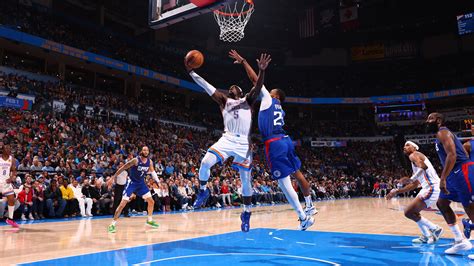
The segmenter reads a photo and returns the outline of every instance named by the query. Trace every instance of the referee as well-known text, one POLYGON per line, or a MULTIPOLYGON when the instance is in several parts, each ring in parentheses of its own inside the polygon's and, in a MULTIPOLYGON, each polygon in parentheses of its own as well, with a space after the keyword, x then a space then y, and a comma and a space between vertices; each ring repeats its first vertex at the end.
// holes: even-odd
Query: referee
MULTIPOLYGON (((115 213, 116 209, 122 200, 123 192, 124 191, 128 176, 128 172, 124 170, 121 174, 116 177, 114 191, 114 196, 113 213, 115 213)), ((124 217, 130 217, 129 214, 129 203, 127 203, 127 204, 123 210, 123 213, 124 217)), ((118 168, 122 167, 125 164, 121 161, 118 168)))

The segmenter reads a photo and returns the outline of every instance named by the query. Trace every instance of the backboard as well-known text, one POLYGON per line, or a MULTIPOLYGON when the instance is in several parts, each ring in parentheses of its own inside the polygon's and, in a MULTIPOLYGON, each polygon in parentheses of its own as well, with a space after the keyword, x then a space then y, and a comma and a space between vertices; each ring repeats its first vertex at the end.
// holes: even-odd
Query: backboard
POLYGON ((156 29, 163 28, 181 21, 210 12, 223 6, 226 0, 149 0, 149 24, 151 28, 156 29))

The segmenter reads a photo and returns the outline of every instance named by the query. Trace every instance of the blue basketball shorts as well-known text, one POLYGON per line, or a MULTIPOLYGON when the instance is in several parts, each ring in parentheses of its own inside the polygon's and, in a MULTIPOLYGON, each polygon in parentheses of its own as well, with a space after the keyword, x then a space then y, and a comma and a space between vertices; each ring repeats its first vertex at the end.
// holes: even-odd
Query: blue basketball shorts
POLYGON ((265 141, 265 153, 267 161, 268 167, 270 168, 273 180, 284 178, 294 173, 299 170, 301 166, 301 162, 297 155, 296 156, 294 145, 290 137, 286 136, 281 137, 277 137, 269 139, 265 141))

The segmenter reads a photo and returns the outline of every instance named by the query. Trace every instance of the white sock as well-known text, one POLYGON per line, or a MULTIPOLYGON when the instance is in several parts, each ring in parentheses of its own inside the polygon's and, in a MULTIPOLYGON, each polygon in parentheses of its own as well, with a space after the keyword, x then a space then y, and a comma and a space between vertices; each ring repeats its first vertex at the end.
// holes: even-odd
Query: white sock
POLYGON ((251 205, 244 205, 244 212, 251 212, 251 205))
POLYGON ((113 220, 111 224, 111 225, 115 226, 117 222, 116 220, 113 220))
POLYGON ((431 235, 429 230, 428 229, 421 221, 420 219, 418 222, 416 222, 419 227, 421 231, 424 236, 429 237, 431 235))
POLYGON ((313 206, 312 199, 311 200, 311 195, 307 196, 305 196, 304 199, 305 199, 306 207, 310 208, 311 207, 313 206))
POLYGON ((278 180, 279 187, 281 188, 291 206, 294 208, 297 213, 300 220, 302 220, 306 219, 306 216, 302 207, 299 201, 298 196, 293 187, 292 186, 291 181, 289 176, 286 177, 278 180))
POLYGON ((153 221, 152 216, 148 216, 147 221, 149 222, 153 221))
POLYGON ((426 226, 428 229, 433 230, 439 227, 427 219, 423 217, 420 217, 422 218, 418 221, 423 225, 426 226))
POLYGON ((9 219, 13 219, 14 215, 15 206, 12 206, 8 205, 8 217, 9 219))
POLYGON ((460 241, 464 239, 462 232, 460 230, 458 225, 456 224, 450 224, 448 225, 454 236, 455 241, 460 241))

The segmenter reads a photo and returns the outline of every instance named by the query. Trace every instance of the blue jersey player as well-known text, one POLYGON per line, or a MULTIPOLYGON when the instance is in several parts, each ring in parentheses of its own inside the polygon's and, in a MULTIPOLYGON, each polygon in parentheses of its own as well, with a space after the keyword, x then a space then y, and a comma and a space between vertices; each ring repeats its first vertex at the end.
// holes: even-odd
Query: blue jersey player
MULTIPOLYGON (((291 206, 295 209, 298 214, 300 222, 299 229, 304 231, 314 223, 314 218, 310 215, 305 213, 299 201, 298 196, 291 183, 290 176, 299 170, 301 163, 299 159, 296 155, 292 141, 283 129, 285 112, 283 110, 281 104, 285 100, 285 95, 283 91, 279 89, 273 89, 270 94, 263 85, 260 93, 261 99, 261 103, 258 118, 258 124, 260 132, 265 143, 265 151, 267 162, 272 174, 273 179, 278 180, 279 186, 282 190, 291 206)), ((248 74, 250 71, 254 73, 244 59, 240 61, 244 66, 248 74)), ((230 56, 238 61, 237 57, 238 53, 232 50, 230 56)), ((261 59, 258 67, 262 70, 261 59)), ((252 74, 248 76, 252 78, 252 74)))
MULTIPOLYGON (((313 204, 311 197, 311 186, 302 173, 298 168, 293 174, 299 184, 305 200, 306 206, 304 210, 307 215, 313 215, 318 213, 318 212, 313 204)), ((244 68, 250 80, 255 86, 257 82, 257 76, 255 72, 247 61, 235 50, 231 50, 229 53, 229 57, 233 59, 235 64, 241 64, 244 68)), ((277 90, 282 93, 282 90, 277 90)), ((280 128, 282 131, 284 129, 280 128)))
POLYGON ((146 224, 154 228, 158 228, 158 225, 152 218, 154 206, 154 202, 149 189, 145 182, 145 178, 149 173, 157 183, 159 180, 154 168, 152 160, 148 158, 149 154, 149 148, 145 145, 141 151, 139 156, 130 160, 124 165, 118 169, 111 179, 112 181, 124 171, 130 169, 129 178, 123 194, 122 200, 115 212, 113 220, 107 229, 111 233, 116 233, 116 223, 123 209, 128 202, 132 194, 143 198, 147 202, 148 210, 148 218, 146 224))
MULTIPOLYGON (((456 216, 450 205, 452 201, 459 202, 462 204, 471 221, 474 217, 474 193, 472 185, 474 185, 474 162, 470 161, 467 154, 460 141, 445 125, 445 120, 443 115, 439 113, 431 113, 426 120, 428 132, 436 134, 435 147, 440 159, 443 169, 440 178, 440 193, 437 205, 454 236, 455 240, 454 245, 446 250, 445 253, 450 254, 457 254, 471 249, 472 245, 469 240, 464 237, 456 223, 456 216)), ((466 220, 465 230, 464 235, 470 235, 470 223, 466 220)))
POLYGON ((274 89, 269 93, 264 86, 261 92, 262 100, 258 117, 258 127, 265 145, 265 154, 273 179, 277 180, 280 187, 284 193, 288 201, 296 211, 299 217, 300 223, 299 229, 304 231, 314 223, 314 218, 310 215, 306 214, 300 203, 296 192, 291 184, 290 175, 298 171, 301 166, 301 162, 296 154, 292 140, 285 132, 283 128, 284 124, 285 113, 281 105, 285 98, 284 92, 279 89, 274 89))

